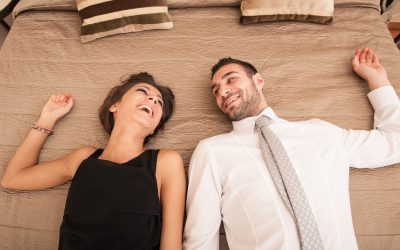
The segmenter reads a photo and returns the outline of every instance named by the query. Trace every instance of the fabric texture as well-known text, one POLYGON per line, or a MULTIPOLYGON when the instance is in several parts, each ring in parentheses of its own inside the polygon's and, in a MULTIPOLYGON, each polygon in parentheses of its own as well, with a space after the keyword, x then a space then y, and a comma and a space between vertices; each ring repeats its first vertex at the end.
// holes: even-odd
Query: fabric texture
POLYGON ((242 24, 257 23, 257 22, 286 20, 312 22, 322 24, 327 24, 331 23, 334 9, 334 0, 306 0, 302 1, 294 0, 242 0, 241 7, 242 15, 240 21, 242 24))
MULTIPOLYGON (((349 167, 366 168, 380 167, 400 162, 400 100, 391 86, 379 88, 367 94, 375 110, 374 125, 375 130, 354 130, 340 128, 330 123, 317 119, 294 122, 290 122, 278 117, 271 107, 264 110, 260 115, 233 122, 233 131, 202 140, 195 149, 189 168, 189 176, 187 196, 187 216, 184 233, 184 250, 205 249, 214 250, 218 249, 218 229, 222 220, 224 226, 230 250, 255 249, 286 249, 297 250, 302 249, 295 222, 289 210, 282 199, 267 168, 260 146, 259 134, 254 131, 256 119, 262 115, 269 117, 272 121, 270 128, 281 142, 305 192, 317 224, 324 248, 328 250, 341 249, 358 250, 351 212, 349 182, 349 167)), ((364 193, 363 199, 368 199, 368 193, 364 193)))
POLYGON ((258 118, 257 117, 255 129, 259 134, 260 138, 260 147, 270 174, 278 191, 286 206, 291 213, 298 229, 302 250, 323 250, 323 245, 315 219, 310 207, 308 200, 294 168, 291 163, 280 140, 269 127, 272 120, 265 116, 262 116, 258 118))
POLYGON ((125 33, 156 29, 171 29, 173 25, 171 18, 168 12, 168 8, 165 0, 141 0, 137 1, 125 0, 77 0, 77 7, 81 18, 83 22, 81 29, 81 41, 84 43, 103 37, 121 33, 125 33))

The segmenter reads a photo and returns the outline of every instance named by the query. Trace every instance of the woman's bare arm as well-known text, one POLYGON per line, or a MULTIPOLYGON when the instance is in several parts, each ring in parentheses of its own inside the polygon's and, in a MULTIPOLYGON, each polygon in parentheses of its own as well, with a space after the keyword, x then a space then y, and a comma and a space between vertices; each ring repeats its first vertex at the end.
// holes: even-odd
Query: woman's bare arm
MULTIPOLYGON (((68 155, 60 159, 38 164, 38 158, 43 145, 50 134, 32 128, 9 162, 3 175, 1 181, 2 186, 8 188, 29 190, 38 189, 42 189, 56 186, 64 183, 70 180, 74 174, 78 165, 84 158, 89 156, 95 149, 91 147, 83 147, 74 151, 68 155)), ((51 96, 43 108, 40 117, 37 122, 37 126, 45 129, 52 130, 57 121, 65 115, 72 109, 73 103, 73 99, 72 95, 65 93, 51 96)))
POLYGON ((161 150, 158 160, 157 168, 160 172, 161 180, 161 185, 160 196, 162 207, 162 229, 160 250, 182 250, 182 236, 186 189, 186 181, 184 168, 182 158, 177 152, 170 150, 161 150))

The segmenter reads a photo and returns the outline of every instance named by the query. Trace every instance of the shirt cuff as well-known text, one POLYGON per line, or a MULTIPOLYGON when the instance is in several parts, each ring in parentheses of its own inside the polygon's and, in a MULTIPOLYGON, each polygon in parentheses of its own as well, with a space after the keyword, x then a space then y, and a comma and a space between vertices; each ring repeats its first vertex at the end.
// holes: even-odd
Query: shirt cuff
POLYGON ((391 86, 383 86, 385 87, 380 87, 368 93, 368 97, 374 110, 379 110, 379 109, 388 105, 398 103, 399 99, 393 87, 391 86))

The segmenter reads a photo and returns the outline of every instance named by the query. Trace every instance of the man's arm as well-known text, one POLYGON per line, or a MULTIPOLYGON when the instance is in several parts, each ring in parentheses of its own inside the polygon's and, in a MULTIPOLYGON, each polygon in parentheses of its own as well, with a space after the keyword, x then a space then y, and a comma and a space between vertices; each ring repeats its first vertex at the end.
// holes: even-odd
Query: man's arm
POLYGON ((356 50, 352 61, 353 69, 359 76, 367 81, 371 92, 367 95, 375 111, 374 118, 374 130, 368 131, 342 130, 342 134, 344 149, 351 167, 376 167, 388 165, 400 162, 400 101, 389 81, 384 67, 379 63, 378 56, 373 53, 371 49, 365 48, 362 51, 356 50))
POLYGON ((221 220, 221 199, 222 189, 220 181, 220 173, 216 168, 213 156, 207 146, 205 142, 200 142, 193 154, 191 160, 188 174, 189 178, 186 207, 187 211, 187 218, 184 231, 184 240, 183 249, 190 250, 214 250, 219 249, 219 231, 221 220))
POLYGON ((370 92, 368 96, 375 110, 374 121, 374 129, 370 131, 356 130, 341 130, 341 137, 343 141, 343 149, 350 166, 355 167, 379 167, 397 163, 400 162, 400 102, 392 86, 387 86, 378 88, 370 92))

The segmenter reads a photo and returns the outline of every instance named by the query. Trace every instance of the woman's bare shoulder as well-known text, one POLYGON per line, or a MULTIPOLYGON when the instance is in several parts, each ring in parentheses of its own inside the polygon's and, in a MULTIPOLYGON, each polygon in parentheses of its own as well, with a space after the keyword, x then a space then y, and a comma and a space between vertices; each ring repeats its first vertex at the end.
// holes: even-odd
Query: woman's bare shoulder
POLYGON ((177 173, 180 172, 184 171, 184 166, 183 161, 181 156, 177 151, 169 149, 160 149, 157 161, 157 168, 164 176, 167 175, 172 175, 172 176, 177 173))

